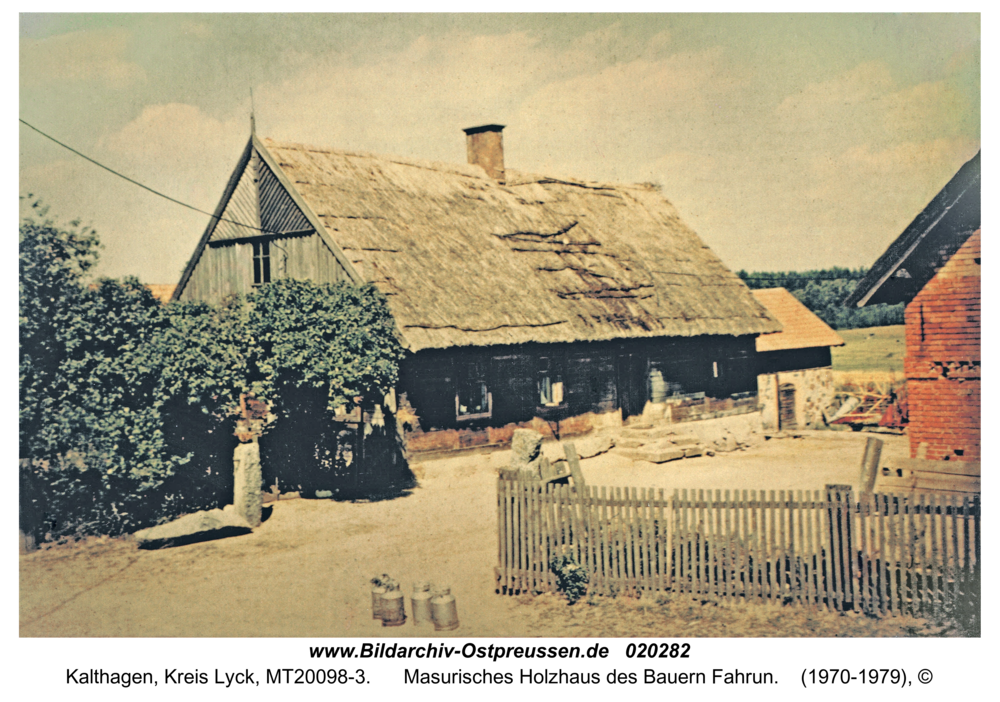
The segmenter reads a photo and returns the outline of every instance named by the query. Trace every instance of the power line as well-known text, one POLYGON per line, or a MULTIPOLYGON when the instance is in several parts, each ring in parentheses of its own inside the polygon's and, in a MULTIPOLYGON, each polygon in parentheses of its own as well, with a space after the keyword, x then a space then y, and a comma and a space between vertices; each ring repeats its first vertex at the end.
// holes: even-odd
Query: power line
POLYGON ((222 217, 193 206, 156 190, 113 169, 103 164, 58 140, 22 119, 18 118, 20 122, 51 141, 112 174, 167 200, 199 213, 207 215, 219 221, 225 222, 264 233, 281 234, 276 232, 222 217))

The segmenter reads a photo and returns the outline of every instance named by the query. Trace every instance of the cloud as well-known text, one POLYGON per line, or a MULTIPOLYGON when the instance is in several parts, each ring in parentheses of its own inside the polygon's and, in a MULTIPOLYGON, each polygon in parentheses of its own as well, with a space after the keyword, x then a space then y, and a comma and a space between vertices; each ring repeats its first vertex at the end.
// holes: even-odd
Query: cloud
POLYGON ((195 199, 191 204, 204 208, 214 207, 214 203, 206 191, 220 195, 230 168, 234 166, 249 135, 249 122, 242 122, 235 116, 223 120, 208 115, 192 104, 169 103, 144 107, 139 116, 116 131, 103 135, 97 142, 96 151, 107 164, 130 176, 179 199, 195 199))
POLYGON ((779 117, 791 117, 809 122, 823 121, 828 117, 831 110, 840 110, 866 104, 876 97, 886 92, 893 85, 889 68, 883 62, 867 62, 829 80, 807 84, 797 93, 787 96, 777 108, 776 113, 779 117))
POLYGON ((78 82, 93 81, 112 88, 123 88, 146 79, 146 74, 141 66, 124 58, 130 39, 129 34, 122 30, 108 30, 74 32, 38 39, 22 39, 20 43, 20 81, 23 88, 65 81, 78 82))
MULTIPOLYGON (((468 30, 433 29, 402 44, 380 43, 376 50, 351 41, 285 42, 268 59, 277 69, 256 74, 280 77, 253 85, 259 134, 279 139, 450 162, 465 161, 464 127, 493 122, 504 123, 507 168, 613 182, 658 181, 683 216, 732 267, 761 268, 867 264, 978 146, 978 53, 968 50, 933 71, 902 71, 898 61, 867 61, 832 76, 823 64, 791 70, 778 58, 737 51, 723 32, 696 39, 675 29, 639 39, 623 23, 609 20, 601 28, 574 36, 552 33, 562 28, 477 34, 468 30)), ((98 139, 92 155, 142 181, 205 210, 214 208, 248 135, 248 97, 188 89, 188 82, 98 139)), ((81 207, 101 208, 99 226, 115 244, 105 256, 126 271, 128 240, 136 232, 155 232, 149 238, 170 242, 165 269, 179 269, 208 218, 185 214, 130 185, 112 186, 90 170, 75 184, 52 175, 81 207)), ((121 84, 142 79, 141 70, 127 61, 128 34, 108 31, 46 40, 56 61, 34 45, 22 46, 22 79, 66 79, 59 65, 85 58, 71 73, 81 79, 121 84)), ((209 27, 180 27, 186 37, 204 38, 209 27)), ((149 275, 155 283, 174 273, 149 275)), ((150 92, 158 78, 150 67, 150 92)), ((73 144, 95 144, 94 135, 73 144)))
POLYGON ((776 126, 783 134, 808 136, 810 145, 831 151, 835 146, 872 144, 881 149, 908 142, 922 142, 935 137, 957 135, 965 123, 964 116, 976 107, 945 79, 921 82, 907 87, 898 86, 884 62, 863 63, 830 80, 808 84, 798 93, 787 96, 775 110, 776 126))
MULTIPOLYGON (((926 204, 954 174, 954 163, 961 163, 973 156, 978 148, 978 143, 967 139, 939 138, 923 142, 906 142, 884 149, 875 149, 868 145, 851 147, 839 152, 811 159, 812 181, 816 184, 807 191, 812 199, 836 202, 852 202, 849 192, 863 190, 865 200, 881 203, 880 211, 868 211, 865 216, 882 218, 884 212, 897 212, 901 208, 909 213, 910 218, 926 204)), ((901 215, 893 214, 889 219, 895 219, 901 215)))
MULTIPOLYGON (((175 282, 208 220, 208 216, 180 206, 140 188, 77 157, 63 157, 53 161, 23 165, 20 171, 20 193, 32 192, 52 207, 51 215, 61 222, 79 217, 97 230, 104 246, 98 273, 104 275, 140 274, 146 282, 175 282)), ((249 135, 249 125, 234 117, 222 119, 208 115, 193 105, 171 103, 146 106, 136 118, 117 130, 105 133, 87 153, 97 161, 151 188, 206 212, 213 212, 249 135)))

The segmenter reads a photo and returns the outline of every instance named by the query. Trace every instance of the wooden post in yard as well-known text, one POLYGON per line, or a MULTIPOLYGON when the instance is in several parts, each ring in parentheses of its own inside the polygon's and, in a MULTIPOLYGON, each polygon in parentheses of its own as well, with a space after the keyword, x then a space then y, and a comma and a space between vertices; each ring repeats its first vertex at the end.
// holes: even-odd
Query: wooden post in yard
POLYGON ((881 453, 883 445, 883 441, 873 437, 868 437, 861 464, 860 481, 860 486, 862 494, 868 494, 872 493, 876 477, 878 472, 881 453))
POLYGON ((573 443, 564 443, 564 449, 567 461, 569 465, 574 486, 582 490, 585 485, 584 477, 580 466, 580 462, 573 443))

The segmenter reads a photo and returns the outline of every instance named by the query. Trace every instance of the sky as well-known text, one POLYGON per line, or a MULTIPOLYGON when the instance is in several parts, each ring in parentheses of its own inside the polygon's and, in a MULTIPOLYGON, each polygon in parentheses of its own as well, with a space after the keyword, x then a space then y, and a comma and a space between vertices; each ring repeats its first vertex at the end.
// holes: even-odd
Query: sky
MULTIPOLYGON (((448 162, 466 160, 464 128, 487 123, 504 123, 505 162, 508 169, 614 183, 653 182, 729 268, 764 271, 870 266, 980 145, 980 17, 976 14, 757 14, 535 14, 307 15, 21 14, 19 24, 19 118, 111 168, 198 209, 213 211, 250 134, 251 90, 257 135, 314 145, 448 162)), ((86 162, 20 124, 20 194, 42 199, 57 222, 78 220, 96 229, 104 245, 97 275, 134 276, 147 283, 176 283, 210 218, 151 194, 86 162)))

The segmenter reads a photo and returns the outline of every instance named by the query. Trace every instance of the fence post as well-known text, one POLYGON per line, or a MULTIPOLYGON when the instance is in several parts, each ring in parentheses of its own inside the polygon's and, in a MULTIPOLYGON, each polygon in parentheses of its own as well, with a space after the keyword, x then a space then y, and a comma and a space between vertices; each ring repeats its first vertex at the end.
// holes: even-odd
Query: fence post
POLYGON ((859 485, 862 493, 872 493, 875 480, 878 472, 881 453, 883 445, 883 441, 870 436, 867 440, 865 449, 862 460, 859 485))
POLYGON ((844 510, 844 494, 850 500, 851 485, 826 485, 832 557, 829 559, 832 572, 834 603, 837 610, 845 609, 849 595, 848 590, 851 577, 850 564, 845 557, 850 552, 849 543, 850 520, 844 510))

